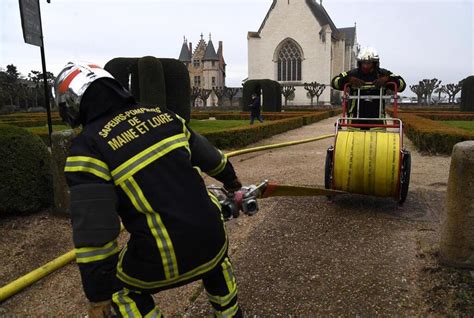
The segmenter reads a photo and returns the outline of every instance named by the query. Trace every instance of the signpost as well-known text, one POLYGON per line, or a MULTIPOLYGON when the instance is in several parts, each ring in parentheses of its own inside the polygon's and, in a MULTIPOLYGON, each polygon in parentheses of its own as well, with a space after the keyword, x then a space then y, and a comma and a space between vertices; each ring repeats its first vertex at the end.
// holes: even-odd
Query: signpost
POLYGON ((26 43, 40 47, 42 65, 44 85, 45 105, 47 112, 47 117, 49 137, 50 146, 51 144, 52 124, 48 84, 47 79, 47 75, 42 28, 39 0, 19 0, 20 11, 22 26, 24 41, 26 43))

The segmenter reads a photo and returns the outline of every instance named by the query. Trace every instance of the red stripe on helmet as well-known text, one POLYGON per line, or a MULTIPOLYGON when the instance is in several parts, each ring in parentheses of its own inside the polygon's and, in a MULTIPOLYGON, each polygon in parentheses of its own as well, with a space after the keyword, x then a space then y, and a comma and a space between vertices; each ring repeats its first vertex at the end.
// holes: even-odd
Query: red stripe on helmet
POLYGON ((101 68, 101 67, 95 64, 89 64, 88 66, 92 68, 101 68))
POLYGON ((68 90, 69 86, 72 81, 81 71, 78 69, 77 69, 70 74, 69 74, 59 86, 59 88, 58 88, 60 93, 64 93, 68 90))

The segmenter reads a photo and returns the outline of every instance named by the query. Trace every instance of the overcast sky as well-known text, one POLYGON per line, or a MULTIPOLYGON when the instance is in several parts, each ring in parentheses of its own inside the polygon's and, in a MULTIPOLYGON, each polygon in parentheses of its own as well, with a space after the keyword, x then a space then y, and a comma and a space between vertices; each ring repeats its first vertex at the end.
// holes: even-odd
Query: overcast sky
MULTIPOLYGON (((68 60, 85 60, 103 65, 112 58, 121 56, 132 57, 151 55, 158 57, 178 57, 185 36, 195 45, 203 32, 207 41, 210 31, 216 48, 219 40, 224 41, 224 55, 227 65, 227 86, 239 86, 242 80, 247 77, 247 31, 257 31, 273 0, 74 0, 51 0, 50 5, 44 0, 40 0, 48 70, 56 74, 68 60)), ((382 66, 403 76, 410 85, 423 78, 439 78, 445 83, 457 82, 466 76, 474 74, 474 0, 416 1, 401 0, 397 1, 377 0, 356 1, 352 0, 324 0, 323 4, 337 27, 348 27, 357 22, 358 41, 362 46, 371 45, 379 51, 382 66)), ((18 0, 0 0, 0 68, 14 63, 25 77, 30 70, 41 70, 40 48, 23 43, 18 0)))

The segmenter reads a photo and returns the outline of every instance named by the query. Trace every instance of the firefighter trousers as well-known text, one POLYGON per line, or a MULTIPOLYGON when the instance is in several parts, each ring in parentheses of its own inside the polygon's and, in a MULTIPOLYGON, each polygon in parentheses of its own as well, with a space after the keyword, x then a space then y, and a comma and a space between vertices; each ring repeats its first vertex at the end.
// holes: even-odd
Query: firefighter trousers
MULTIPOLYGON (((221 317, 225 318, 229 317, 243 317, 237 301, 237 286, 232 267, 232 266, 227 256, 222 263, 206 274, 202 277, 202 281, 207 294, 208 299, 213 308, 215 317, 221 317)), ((112 300, 115 313, 120 317, 162 317, 160 310, 155 305, 152 295, 145 293, 131 290, 124 288, 113 294, 112 300)))

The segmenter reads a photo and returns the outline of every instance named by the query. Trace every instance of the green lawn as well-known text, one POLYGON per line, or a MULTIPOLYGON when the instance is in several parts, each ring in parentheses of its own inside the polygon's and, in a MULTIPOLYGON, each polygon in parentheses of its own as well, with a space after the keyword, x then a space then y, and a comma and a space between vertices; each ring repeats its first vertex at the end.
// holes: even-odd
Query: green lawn
MULTIPOLYGON (((193 120, 193 118, 190 122, 190 127, 197 132, 201 133, 210 132, 241 126, 248 125, 250 121, 244 120, 193 120)), ((47 133, 48 131, 47 125, 43 126, 35 127, 26 127, 27 130, 33 133, 47 133)), ((68 126, 62 125, 53 125, 53 131, 58 131, 68 129, 68 126)))
POLYGON ((474 131, 474 121, 444 121, 442 122, 446 124, 455 127, 460 128, 471 131, 474 131))

